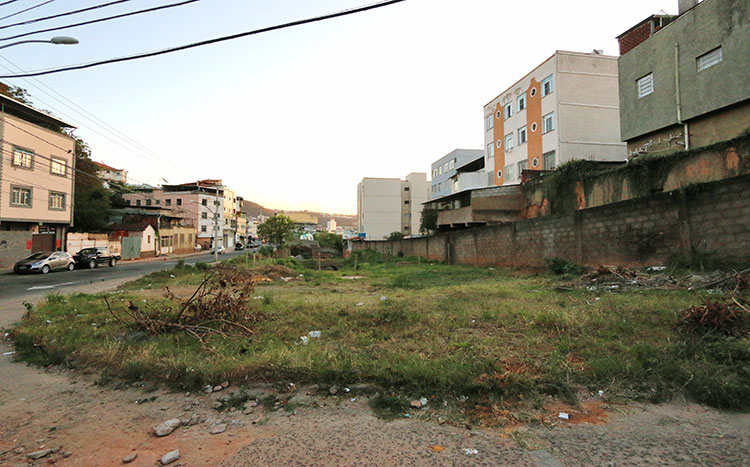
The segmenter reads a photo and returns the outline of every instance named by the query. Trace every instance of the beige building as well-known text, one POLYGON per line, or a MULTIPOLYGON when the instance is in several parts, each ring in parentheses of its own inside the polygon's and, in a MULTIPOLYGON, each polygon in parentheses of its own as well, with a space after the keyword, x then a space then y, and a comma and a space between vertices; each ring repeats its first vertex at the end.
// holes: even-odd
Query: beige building
POLYGON ((429 191, 426 173, 410 173, 404 181, 397 178, 365 178, 358 184, 357 201, 357 212, 358 232, 366 238, 376 240, 387 238, 392 232, 399 232, 406 236, 419 235, 422 205, 427 199, 429 191))
POLYGON ((0 266, 7 266, 34 251, 62 250, 67 230, 73 225, 73 207, 75 164, 74 152, 75 144, 73 139, 60 131, 74 126, 6 96, 0 94, 0 137, 2 141, 0 156, 0 266))
POLYGON ((118 182, 123 184, 127 183, 127 171, 121 169, 117 169, 106 164, 99 162, 93 162, 99 168, 97 175, 104 180, 118 182))
POLYGON ((613 161, 626 159, 626 148, 620 137, 618 74, 617 57, 603 55, 598 51, 587 53, 556 51, 554 54, 484 106, 485 166, 488 173, 490 186, 520 183, 522 170, 550 170, 565 162, 575 159, 613 161))

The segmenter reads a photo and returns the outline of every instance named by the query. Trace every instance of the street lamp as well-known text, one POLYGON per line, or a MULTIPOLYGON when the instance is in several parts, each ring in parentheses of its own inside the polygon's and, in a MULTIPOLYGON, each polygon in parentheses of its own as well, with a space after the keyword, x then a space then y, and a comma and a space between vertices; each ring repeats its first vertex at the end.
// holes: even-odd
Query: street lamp
POLYGON ((57 36, 47 40, 28 40, 20 41, 0 46, 0 49, 2 49, 21 44, 30 43, 49 43, 57 45, 74 45, 80 42, 76 39, 71 37, 65 36, 57 36))

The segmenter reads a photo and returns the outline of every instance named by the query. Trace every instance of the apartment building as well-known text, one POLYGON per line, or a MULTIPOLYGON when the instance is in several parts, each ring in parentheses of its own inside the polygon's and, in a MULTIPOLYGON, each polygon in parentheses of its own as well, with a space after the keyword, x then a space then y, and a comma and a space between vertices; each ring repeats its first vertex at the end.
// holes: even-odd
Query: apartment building
POLYGON ((431 164, 431 173, 432 173, 430 190, 427 199, 432 200, 452 193, 452 183, 451 179, 456 173, 456 169, 471 161, 483 156, 483 150, 455 149, 431 164))
POLYGON ((123 184, 127 183, 127 171, 123 169, 117 169, 101 162, 96 162, 95 160, 94 164, 98 167, 97 175, 102 179, 107 181, 111 181, 118 182, 123 184))
POLYGON ((603 55, 600 51, 585 53, 558 51, 484 106, 484 123, 486 168, 492 179, 490 185, 519 184, 523 170, 550 170, 569 160, 582 159, 612 161, 625 159, 626 151, 620 137, 617 57, 603 55))
POLYGON ((123 195, 124 200, 131 206, 153 206, 176 211, 183 217, 185 226, 196 228, 196 244, 208 249, 214 245, 214 238, 218 238, 216 244, 226 246, 224 227, 225 227, 224 188, 221 184, 221 180, 199 180, 199 181, 176 185, 165 185, 160 188, 147 188, 141 189, 136 192, 123 195))
POLYGON ((621 133, 630 157, 645 154, 663 154, 695 148, 738 137, 750 129, 750 87, 747 81, 747 70, 750 65, 750 2, 742 0, 679 0, 679 15, 652 15, 618 36, 621 52, 619 63, 619 93, 621 114, 621 133))
POLYGON ((74 139, 59 130, 74 128, 70 124, 6 96, 0 94, 0 136, 1 140, 0 163, 0 266, 6 267, 34 251, 51 251, 63 249, 66 232, 73 224, 73 208, 75 165, 75 144, 74 139))
POLYGON ((394 178, 365 178, 358 184, 357 195, 357 223, 360 236, 364 235, 368 239, 380 239, 387 238, 392 232, 400 232, 406 236, 419 235, 419 230, 422 208, 422 203, 427 202, 428 192, 428 185, 426 173, 410 173, 405 180, 394 178))

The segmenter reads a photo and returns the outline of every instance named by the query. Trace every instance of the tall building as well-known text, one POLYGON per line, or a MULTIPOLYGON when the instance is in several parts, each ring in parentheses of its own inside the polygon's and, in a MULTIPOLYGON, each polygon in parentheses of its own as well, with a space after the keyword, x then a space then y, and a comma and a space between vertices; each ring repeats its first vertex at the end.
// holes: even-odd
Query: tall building
POLYGON ((484 106, 485 151, 486 167, 492 178, 490 185, 518 184, 523 170, 550 170, 571 159, 584 159, 610 161, 625 159, 626 151, 620 137, 617 57, 603 55, 598 51, 587 53, 556 51, 554 54, 484 106))
POLYGON ((72 125, 4 95, 0 94, 0 185, 0 267, 6 267, 34 251, 54 251, 62 248, 67 230, 73 225, 73 208, 75 165, 74 153, 75 141, 61 130, 72 125))
POLYGON ((750 65, 750 2, 744 0, 679 0, 679 15, 652 15, 618 36, 622 56, 619 60, 619 91, 621 112, 621 132, 630 156, 645 154, 666 154, 712 144, 739 136, 750 129, 750 88, 746 73, 750 65))
POLYGON ((451 178, 456 174, 456 169, 461 166, 482 156, 483 150, 456 149, 432 163, 431 168, 432 173, 430 190, 428 196, 429 201, 452 193, 452 182, 451 178))
POLYGON ((426 173, 410 173, 404 181, 397 178, 365 178, 358 184, 357 199, 357 210, 358 232, 366 238, 375 240, 387 238, 392 232, 399 232, 406 236, 413 235, 419 235, 419 230, 422 208, 422 203, 427 202, 428 188, 426 173))

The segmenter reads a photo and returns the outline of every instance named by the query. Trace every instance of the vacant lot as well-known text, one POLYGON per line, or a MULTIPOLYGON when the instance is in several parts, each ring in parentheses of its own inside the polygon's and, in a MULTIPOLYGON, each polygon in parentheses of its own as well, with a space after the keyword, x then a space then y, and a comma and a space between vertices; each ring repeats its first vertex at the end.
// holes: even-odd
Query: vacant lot
POLYGON ((585 289, 559 290, 560 276, 420 262, 416 259, 385 259, 373 255, 333 271, 316 271, 289 260, 268 261, 254 270, 246 257, 234 260, 231 278, 212 277, 218 291, 227 289, 236 278, 260 273, 274 280, 257 284, 243 309, 250 318, 237 326, 216 327, 220 332, 192 333, 188 328, 147 329, 134 323, 127 311, 134 309, 158 322, 174 318, 211 269, 204 267, 181 267, 141 278, 110 294, 49 295, 46 302, 31 310, 12 334, 20 357, 38 364, 60 363, 102 371, 102 382, 112 377, 155 380, 190 388, 227 381, 241 384, 245 381, 327 385, 369 383, 378 394, 372 405, 383 413, 400 413, 412 397, 447 398, 476 413, 503 412, 516 404, 540 409, 550 395, 569 403, 600 391, 610 401, 633 399, 663 401, 679 393, 716 407, 746 410, 750 401, 750 339, 746 338, 747 318, 733 336, 711 332, 696 332, 682 326, 681 310, 701 303, 704 295, 720 301, 722 292, 650 289, 608 292, 585 289))

